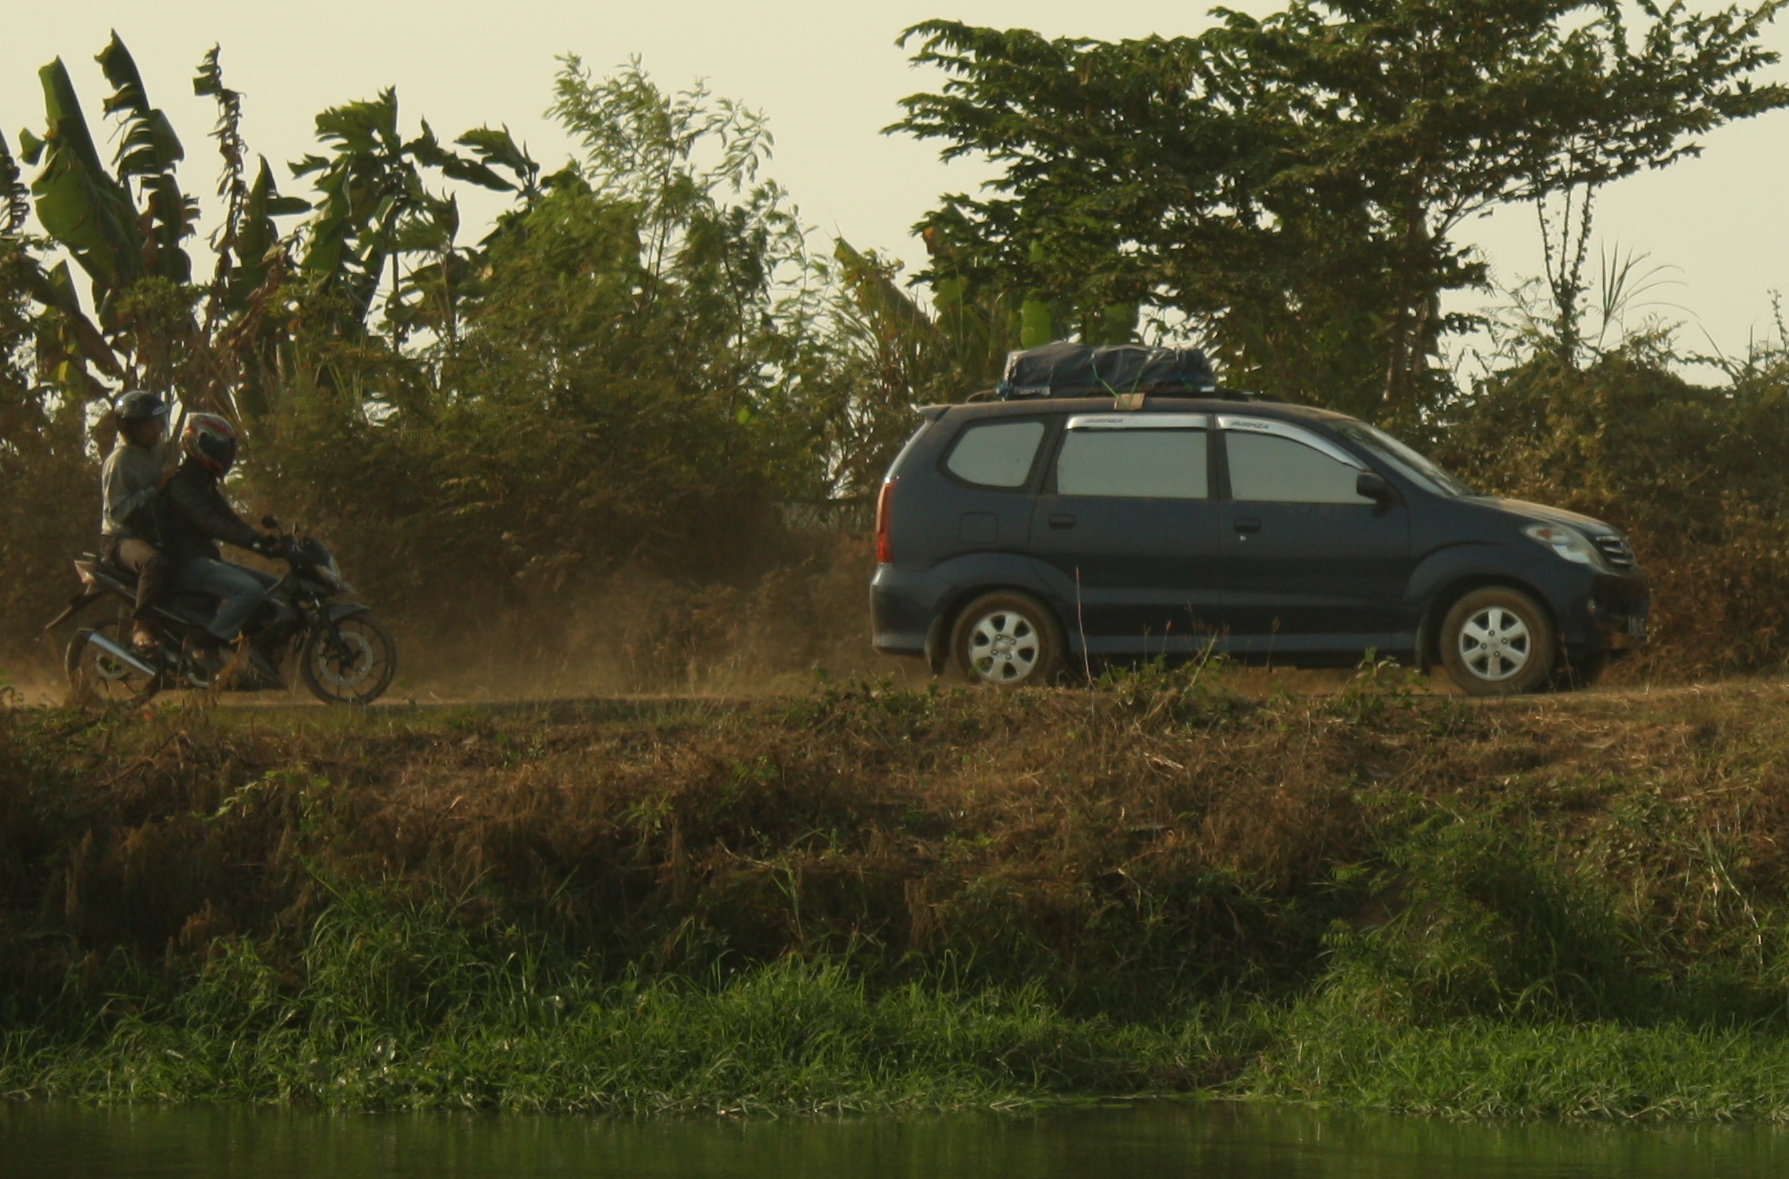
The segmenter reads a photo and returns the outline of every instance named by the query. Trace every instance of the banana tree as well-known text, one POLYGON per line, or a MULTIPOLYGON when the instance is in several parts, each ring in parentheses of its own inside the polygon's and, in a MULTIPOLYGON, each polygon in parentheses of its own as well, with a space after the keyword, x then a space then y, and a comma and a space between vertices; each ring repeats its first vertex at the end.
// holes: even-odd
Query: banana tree
POLYGON ((37 296, 68 316, 83 358, 111 376, 166 387, 172 382, 170 367, 140 354, 151 339, 165 338, 169 324, 163 321, 169 300, 131 299, 154 279, 171 289, 190 282, 192 263, 183 246, 196 218, 196 203, 179 189, 174 170, 185 153, 163 111, 150 105, 133 59, 116 34, 97 59, 113 89, 103 108, 123 124, 111 168, 102 161, 67 70, 60 57, 40 70, 48 122, 44 136, 23 135, 24 161, 43 166, 31 187, 38 219, 51 239, 68 253, 89 277, 98 334, 72 299, 72 285, 58 278, 37 296))
MULTIPOLYGON (((190 399, 213 408, 242 410, 231 394, 235 365, 216 347, 232 302, 239 315, 251 302, 248 289, 225 262, 249 252, 248 277, 265 269, 269 243, 265 224, 245 236, 240 227, 253 201, 231 204, 220 249, 220 271, 213 285, 213 312, 200 322, 194 308, 203 292, 192 285, 193 263, 186 245, 195 232, 198 203, 180 187, 176 171, 186 152, 165 113, 150 102, 137 65, 116 33, 96 59, 112 89, 102 108, 120 124, 110 165, 101 156, 65 64, 59 57, 41 70, 47 125, 43 135, 22 135, 23 160, 41 168, 30 189, 37 218, 50 241, 87 275, 92 313, 84 307, 67 260, 27 275, 31 296, 56 319, 60 374, 64 387, 85 397, 105 392, 92 369, 119 383, 140 385, 169 393, 181 388, 190 399)), ((277 197, 264 161, 258 207, 266 217, 300 211, 307 206, 277 197)), ((239 106, 239 97, 223 89, 214 49, 201 68, 195 91, 227 96, 239 106)), ((225 144, 226 163, 239 148, 240 136, 225 144)))
POLYGON ((275 219, 308 212, 309 201, 280 194, 268 161, 260 156, 253 181, 249 181, 248 150, 241 133, 242 95, 224 84, 216 45, 203 58, 193 81, 195 96, 214 98, 219 114, 213 135, 223 164, 216 193, 225 204, 224 220, 210 241, 215 256, 212 279, 206 297, 201 330, 226 370, 222 375, 234 389, 234 403, 240 415, 257 418, 271 407, 279 380, 279 350, 288 335, 280 304, 291 266, 291 240, 281 234, 275 219))
POLYGON ((457 201, 428 191, 427 173, 497 191, 532 193, 539 168, 515 144, 507 132, 481 128, 461 137, 459 144, 473 149, 470 156, 443 145, 425 120, 417 137, 406 140, 400 131, 397 92, 388 88, 375 99, 330 108, 316 117, 317 138, 333 149, 330 155, 309 155, 291 166, 295 177, 311 176, 319 197, 298 268, 308 285, 307 304, 339 335, 357 335, 367 330, 381 289, 386 290, 385 317, 398 345, 411 328, 424 321, 451 331, 455 245, 459 224, 457 201), (415 255, 428 257, 437 297, 447 308, 431 315, 405 303, 405 295, 420 288, 406 282, 403 259, 415 255), (500 176, 492 164, 506 166, 517 179, 513 182, 500 176))

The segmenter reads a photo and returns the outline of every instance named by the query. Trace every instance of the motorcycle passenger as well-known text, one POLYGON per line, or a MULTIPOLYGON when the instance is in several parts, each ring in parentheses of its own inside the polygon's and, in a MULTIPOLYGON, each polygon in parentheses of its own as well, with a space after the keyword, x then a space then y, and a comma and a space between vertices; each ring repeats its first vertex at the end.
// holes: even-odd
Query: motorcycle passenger
POLYGON ((134 605, 132 644, 141 650, 152 650, 158 641, 150 613, 165 584, 171 564, 157 546, 159 531, 156 523, 155 502, 158 491, 166 484, 164 437, 169 406, 151 392, 136 390, 124 393, 117 404, 118 441, 101 467, 102 527, 100 555, 106 561, 136 575, 137 587, 134 605))
POLYGON ((280 538, 261 533, 238 516, 219 488, 219 482, 235 463, 238 445, 237 432, 228 420, 218 415, 201 413, 188 415, 180 441, 185 458, 165 489, 165 540, 169 558, 175 567, 178 582, 185 590, 222 599, 207 630, 220 646, 233 640, 279 580, 269 574, 222 560, 218 541, 265 554, 277 551, 280 538))

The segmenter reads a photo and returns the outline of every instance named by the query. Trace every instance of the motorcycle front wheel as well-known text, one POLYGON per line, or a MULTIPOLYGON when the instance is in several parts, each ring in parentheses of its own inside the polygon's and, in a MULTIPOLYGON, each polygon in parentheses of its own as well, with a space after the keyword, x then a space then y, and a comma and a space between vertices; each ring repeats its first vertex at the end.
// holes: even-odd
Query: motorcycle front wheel
POLYGON ((163 684, 163 674, 146 675, 115 657, 93 641, 95 635, 101 635, 128 650, 132 630, 127 620, 78 631, 71 641, 65 655, 65 667, 75 699, 90 698, 106 703, 138 704, 147 702, 159 692, 163 684))
POLYGON ((389 633, 369 615, 361 614, 341 620, 334 625, 341 642, 324 626, 311 630, 299 653, 301 675, 309 691, 325 704, 367 705, 385 693, 397 671, 397 650, 389 633))

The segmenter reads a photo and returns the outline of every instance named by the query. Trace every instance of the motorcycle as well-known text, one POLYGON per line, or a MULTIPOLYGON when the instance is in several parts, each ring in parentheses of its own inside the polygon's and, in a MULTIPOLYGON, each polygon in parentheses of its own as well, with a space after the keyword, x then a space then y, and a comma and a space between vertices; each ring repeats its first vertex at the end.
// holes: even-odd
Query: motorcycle
MULTIPOLYGON (((313 695, 326 704, 369 705, 386 691, 398 670, 395 642, 366 605, 331 600, 353 592, 332 553, 316 538, 298 536, 296 529, 280 535, 280 550, 272 556, 285 562, 288 570, 267 595, 234 647, 220 647, 206 628, 218 605, 217 598, 175 591, 152 610, 161 641, 153 651, 141 651, 130 642, 137 577, 88 552, 74 561, 83 588, 46 630, 78 616, 92 604, 110 598, 121 603, 117 620, 78 630, 67 648, 64 666, 77 694, 89 691, 105 700, 142 704, 166 689, 253 691, 287 688, 281 669, 295 657, 301 679, 313 695)), ((279 522, 271 516, 262 518, 263 527, 279 532, 279 522)))

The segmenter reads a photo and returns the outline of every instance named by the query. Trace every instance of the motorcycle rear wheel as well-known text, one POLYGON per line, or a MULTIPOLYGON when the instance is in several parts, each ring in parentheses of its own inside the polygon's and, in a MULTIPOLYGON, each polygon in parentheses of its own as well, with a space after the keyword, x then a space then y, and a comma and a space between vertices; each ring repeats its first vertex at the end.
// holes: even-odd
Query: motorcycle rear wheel
POLYGON ((300 673, 307 687, 318 699, 327 704, 366 705, 376 701, 386 691, 396 674, 397 654, 395 643, 384 627, 368 615, 363 614, 340 620, 336 625, 345 651, 336 650, 328 632, 322 629, 312 630, 299 651, 300 673))
POLYGON ((88 697, 107 704, 145 704, 162 690, 164 677, 162 673, 148 676, 120 661, 89 640, 97 633, 128 649, 131 636, 131 627, 127 619, 78 631, 68 646, 65 656, 65 668, 76 700, 88 697))

